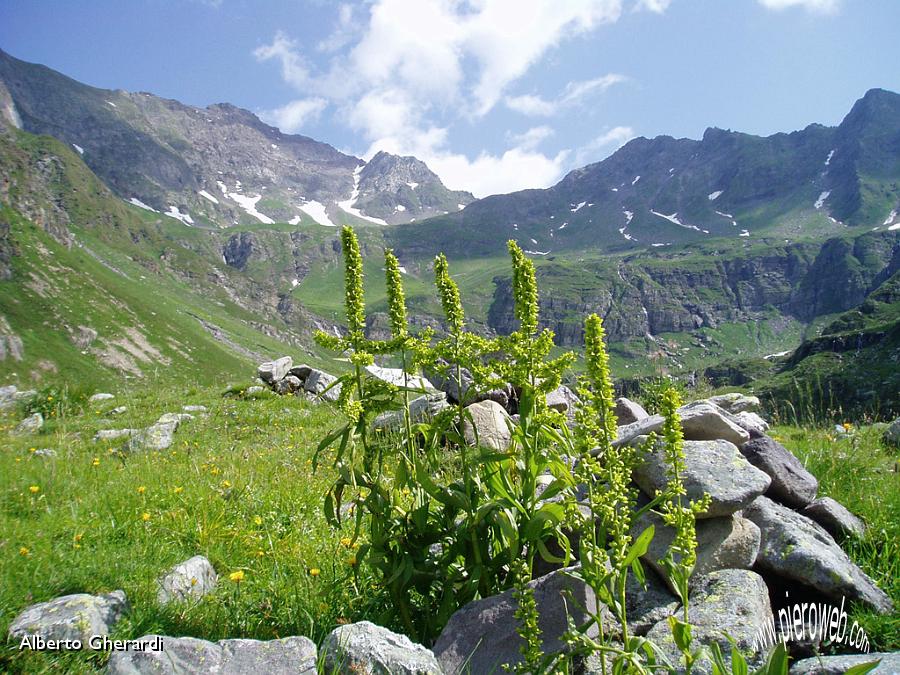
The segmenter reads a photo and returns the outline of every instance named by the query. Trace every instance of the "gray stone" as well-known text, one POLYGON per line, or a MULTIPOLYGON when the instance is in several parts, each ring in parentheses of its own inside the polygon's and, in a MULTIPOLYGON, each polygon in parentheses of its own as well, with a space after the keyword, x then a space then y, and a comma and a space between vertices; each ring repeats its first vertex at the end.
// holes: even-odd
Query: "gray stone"
POLYGON ((726 440, 736 445, 740 445, 750 439, 750 434, 738 424, 729 413, 708 402, 698 401, 681 407, 677 410, 680 417, 685 439, 692 440, 726 440))
POLYGON ((127 406, 119 406, 112 409, 108 412, 109 415, 114 416, 124 414, 128 410, 127 406))
POLYGON ((475 391, 473 377, 468 369, 462 368, 460 374, 460 382, 457 382, 456 368, 443 362, 447 369, 447 374, 443 375, 436 371, 426 371, 425 375, 437 390, 444 392, 451 403, 457 403, 461 400, 468 404, 489 400, 495 401, 502 406, 509 412, 516 412, 512 408, 515 396, 511 386, 507 385, 505 387, 484 392, 475 391))
MULTIPOLYGON (((762 628, 774 619, 765 582, 758 574, 749 570, 726 569, 713 572, 695 579, 690 595, 688 618, 692 626, 693 646, 719 644, 726 661, 730 664, 731 644, 725 635, 730 635, 736 642, 739 649, 750 656, 748 660, 751 671, 762 666, 767 654, 758 650, 756 641, 762 628)), ((681 665, 681 654, 675 645, 668 621, 660 621, 647 633, 647 638, 654 642, 673 665, 681 665)), ((712 671, 712 662, 705 657, 693 667, 692 672, 696 675, 707 674, 712 671)))
POLYGON ((407 373, 400 368, 388 368, 372 364, 365 369, 371 376, 398 387, 427 392, 433 392, 437 391, 436 387, 426 378, 418 375, 407 373))
POLYGON ((769 425, 761 416, 754 412, 744 411, 734 415, 734 419, 741 428, 745 429, 750 435, 753 438, 763 435, 769 429, 769 425))
POLYGON ((566 414, 570 417, 574 415, 574 412, 580 401, 577 395, 568 387, 564 385, 561 385, 554 390, 546 395, 546 403, 549 408, 566 414))
POLYGON ((23 420, 16 426, 13 432, 16 435, 26 435, 35 433, 43 427, 44 423, 44 418, 40 412, 36 412, 23 420))
POLYGON ((195 556, 171 568, 171 570, 158 580, 157 601, 162 605, 175 601, 186 601, 192 599, 199 599, 214 589, 218 580, 217 574, 209 560, 202 556, 195 556))
POLYGON ((890 423, 883 433, 883 439, 886 444, 900 447, 900 417, 899 417, 890 423))
POLYGON ((818 488, 818 481, 789 450, 768 436, 762 436, 751 440, 741 446, 741 452, 750 463, 770 476, 772 481, 766 495, 793 508, 802 508, 815 499, 818 488))
POLYGON ((43 448, 41 449, 37 449, 32 455, 36 457, 47 458, 53 458, 57 457, 57 453, 55 450, 47 448, 43 448))
MULTIPOLYGON (((467 672, 461 668, 465 665, 473 673, 502 672, 502 663, 514 664, 521 661, 520 646, 524 643, 516 631, 519 624, 514 615, 518 606, 511 589, 500 594, 468 603, 453 614, 432 649, 445 673, 467 672)), ((591 587, 567 574, 575 568, 565 568, 533 580, 528 585, 534 590, 544 653, 561 651, 564 647, 561 637, 567 629, 567 616, 571 615, 576 625, 587 621, 588 616, 583 607, 594 608, 597 601, 591 587), (566 591, 572 591, 575 603, 566 596, 566 591)), ((597 635, 596 623, 589 632, 592 637, 597 635)), ((603 608, 606 618, 611 619, 607 609, 603 608)))
POLYGON ((648 436, 652 433, 658 433, 662 428, 664 423, 664 419, 661 415, 655 414, 636 422, 618 427, 616 440, 612 443, 616 448, 633 442, 640 437, 644 437, 648 436))
MULTIPOLYGON (((163 651, 115 651, 111 653, 107 668, 108 675, 186 675, 196 673, 215 673, 219 675, 246 675, 258 673, 277 675, 316 675, 317 649, 315 644, 306 637, 289 637, 277 640, 263 641, 240 639, 222 640, 216 643, 188 637, 172 637, 162 636, 163 651)), ((151 641, 159 636, 147 635, 138 640, 151 641)))
POLYGON ((285 356, 276 360, 263 363, 258 366, 257 374, 260 379, 267 384, 272 385, 286 376, 293 365, 293 359, 289 356, 285 356))
POLYGON ((510 426, 512 422, 510 416, 500 404, 494 401, 487 400, 471 404, 465 408, 466 414, 463 425, 465 438, 468 443, 473 445, 477 442, 480 446, 502 451, 508 449, 511 443, 511 435, 510 426))
POLYGON ((19 643, 24 636, 39 636, 47 640, 81 640, 86 649, 88 639, 93 635, 107 635, 128 610, 128 605, 124 591, 118 590, 103 595, 75 594, 64 596, 28 607, 15 618, 9 628, 9 637, 19 643))
POLYGON ((412 642, 409 638, 367 621, 363 621, 338 627, 327 636, 322 644, 326 672, 350 675, 439 675, 443 672, 433 652, 418 644, 412 642))
POLYGON ((282 379, 275 382, 272 389, 279 395, 287 395, 303 391, 303 384, 298 377, 291 375, 287 375, 282 379))
POLYGON ((615 414, 619 425, 622 426, 634 423, 648 418, 650 416, 641 405, 625 397, 621 397, 615 400, 615 414))
MULTIPOLYGON (((755 563, 760 547, 760 530, 754 523, 736 514, 724 517, 698 520, 696 524, 697 550, 697 560, 694 571, 694 578, 721 569, 750 569, 755 563)), ((660 516, 652 512, 646 512, 633 524, 632 536, 636 537, 647 527, 652 524, 656 530, 647 553, 643 558, 650 568, 656 571, 672 589, 664 567, 659 561, 665 556, 675 537, 674 529, 666 525, 660 516)))
POLYGON ((626 613, 629 632, 633 635, 644 636, 657 623, 665 620, 677 610, 680 604, 676 596, 672 594, 660 576, 651 569, 645 569, 646 586, 642 587, 633 573, 629 573, 626 583, 626 613))
POLYGON ((245 394, 250 395, 255 395, 263 393, 266 389, 262 386, 258 385, 252 385, 245 390, 245 394))
POLYGON ((194 416, 188 413, 163 413, 155 424, 169 424, 174 423, 178 426, 185 421, 194 419, 194 416))
POLYGON ((816 522, 839 541, 849 537, 862 537, 865 533, 866 527, 862 520, 857 517, 837 501, 829 497, 822 497, 814 501, 804 508, 802 513, 816 522))
POLYGON ((108 429, 98 430, 93 438, 94 442, 106 441, 113 440, 124 437, 130 437, 138 431, 134 429, 129 429, 108 429))
MULTIPOLYGON (((712 501, 707 512, 697 515, 698 519, 711 518, 730 515, 748 505, 769 487, 771 480, 769 476, 754 467, 744 458, 733 444, 725 440, 684 441, 685 469, 682 476, 688 499, 700 499, 704 493, 708 493, 712 501)), ((667 468, 664 449, 660 443, 634 470, 633 480, 647 496, 652 497, 668 484, 667 468)))
MULTIPOLYGON (((447 409, 449 405, 443 392, 438 392, 421 396, 411 401, 409 405, 411 422, 415 424, 429 420, 443 410, 447 409)), ((392 411, 380 414, 374 421, 374 428, 396 430, 402 428, 404 424, 404 416, 402 411, 392 411)))
POLYGON ((168 449, 174 441, 174 434, 183 420, 193 419, 193 415, 186 413, 165 413, 152 425, 146 429, 134 430, 129 441, 126 445, 126 451, 132 452, 144 450, 157 451, 168 449))
POLYGON ((869 672, 873 675, 897 675, 900 671, 900 652, 872 652, 864 654, 856 654, 832 656, 821 656, 800 660, 793 664, 790 670, 790 675, 844 675, 851 667, 874 662, 880 660, 879 666, 869 672))
POLYGON ((764 497, 758 497, 742 514, 757 524, 761 531, 761 544, 757 564, 763 570, 784 578, 805 584, 838 601, 844 596, 849 600, 857 600, 882 613, 890 613, 894 607, 892 601, 868 576, 853 563, 831 536, 820 526, 805 516, 764 497))
POLYGON ((89 397, 89 402, 93 403, 100 402, 112 399, 116 397, 110 393, 97 393, 89 397))
POLYGON ((207 411, 206 406, 200 405, 184 405, 182 408, 183 411, 189 413, 206 413, 207 411))
POLYGON ((760 401, 758 397, 754 396, 750 396, 735 392, 710 397, 707 401, 734 415, 744 412, 757 411, 760 409, 760 401))
POLYGON ((306 364, 302 364, 293 366, 287 373, 296 377, 302 382, 304 382, 312 371, 312 367, 306 364))
POLYGON ((337 401, 340 394, 341 388, 340 384, 335 384, 337 378, 323 371, 315 369, 311 369, 311 371, 304 383, 304 390, 310 393, 321 397, 331 401, 337 401))

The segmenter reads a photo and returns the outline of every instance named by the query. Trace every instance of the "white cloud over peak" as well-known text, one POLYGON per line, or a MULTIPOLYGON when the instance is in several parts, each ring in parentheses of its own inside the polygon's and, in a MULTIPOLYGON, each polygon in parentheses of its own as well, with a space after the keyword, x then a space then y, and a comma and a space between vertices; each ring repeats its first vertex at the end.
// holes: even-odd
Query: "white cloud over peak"
POLYGON ((795 7, 799 7, 811 12, 825 14, 831 14, 836 13, 839 8, 840 0, 758 0, 759 3, 768 9, 779 11, 795 7))
POLYGON ((294 100, 285 105, 275 109, 260 112, 260 118, 287 133, 296 133, 302 130, 306 123, 317 118, 327 105, 327 101, 322 98, 314 97, 314 98, 294 100))
MULTIPOLYGON (((481 196, 495 192, 549 185, 560 177, 569 154, 566 150, 551 156, 536 151, 537 144, 549 137, 545 130, 506 136, 514 145, 496 155, 483 151, 472 159, 450 150, 449 140, 454 124, 471 124, 483 118, 502 101, 523 111, 532 103, 532 115, 546 115, 625 79, 615 74, 569 84, 556 101, 546 101, 539 96, 507 98, 507 90, 561 44, 620 18, 623 0, 530 0, 524 3, 519 0, 374 0, 363 8, 340 5, 334 30, 314 47, 316 59, 311 59, 288 34, 278 31, 271 42, 253 51, 257 60, 278 62, 283 80, 303 94, 305 105, 297 100, 277 110, 285 121, 310 119, 327 105, 335 106, 336 119, 348 125, 368 146, 366 157, 379 150, 418 156, 440 175, 450 188, 471 190, 481 196)), ((279 119, 274 110, 269 119, 279 119)))
POLYGON ((635 10, 645 10, 660 14, 664 13, 668 8, 671 3, 671 0, 639 0, 635 6, 635 10))
POLYGON ((617 126, 601 134, 579 148, 575 155, 575 165, 579 166, 598 161, 607 155, 611 149, 616 150, 636 136, 632 127, 622 126, 617 126))
POLYGON ((529 150, 536 147, 545 140, 553 136, 555 132, 550 126, 542 125, 543 126, 533 127, 520 134, 509 134, 508 138, 516 147, 529 150))

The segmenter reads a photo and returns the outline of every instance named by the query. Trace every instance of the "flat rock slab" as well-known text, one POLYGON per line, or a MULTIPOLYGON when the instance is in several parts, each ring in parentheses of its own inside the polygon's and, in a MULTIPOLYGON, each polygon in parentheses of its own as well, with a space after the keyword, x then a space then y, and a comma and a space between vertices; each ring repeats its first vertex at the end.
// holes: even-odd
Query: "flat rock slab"
POLYGON ((367 621, 363 621, 338 627, 327 636, 322 644, 326 672, 350 675, 442 675, 443 671, 432 651, 418 644, 412 642, 409 638, 367 621))
POLYGON ((398 387, 427 392, 434 392, 438 390, 429 380, 421 376, 407 373, 401 368, 388 368, 375 365, 371 365, 364 368, 370 375, 376 378, 398 387))
MULTIPOLYGON (((115 651, 111 653, 107 668, 108 675, 185 675, 199 673, 215 673, 219 675, 245 675, 259 673, 278 675, 316 675, 317 651, 316 645, 306 637, 290 637, 277 640, 263 641, 240 639, 222 640, 216 643, 188 637, 172 637, 162 636, 162 651, 115 651)), ((139 639, 150 642, 159 636, 149 635, 139 639)))
POLYGON ((622 426, 634 423, 649 417, 649 415, 641 405, 625 397, 621 397, 615 400, 615 414, 619 425, 622 426))
POLYGON ((487 400, 469 405, 465 409, 467 415, 463 425, 466 441, 473 446, 477 442, 480 446, 502 451, 508 449, 511 443, 511 432, 510 427, 512 420, 502 405, 494 401, 487 400))
MULTIPOLYGON (((765 492, 771 481, 770 477, 754 467, 741 455, 736 446, 726 440, 684 441, 685 470, 682 476, 688 499, 700 499, 704 493, 708 493, 712 500, 708 512, 696 516, 700 519, 728 516, 750 504, 754 499, 765 492)), ((633 480, 647 496, 653 497, 657 490, 663 490, 668 482, 664 449, 659 444, 634 471, 633 480)))
POLYGON ((743 412, 756 411, 760 409, 760 401, 758 397, 746 395, 736 392, 710 397, 707 401, 715 405, 732 414, 736 415, 743 412))
POLYGON ((681 407, 677 410, 680 417, 685 439, 692 440, 726 440, 738 446, 750 439, 749 432, 742 428, 731 414, 708 402, 698 401, 681 407))
POLYGON ((829 497, 822 497, 812 502, 803 509, 802 513, 816 522, 832 535, 836 540, 840 541, 848 537, 861 537, 865 534, 866 528, 864 522, 835 500, 829 497))
MULTIPOLYGON (((694 570, 694 578, 722 569, 749 569, 754 565, 759 551, 761 535, 758 527, 752 522, 736 514, 723 517, 698 520, 696 525, 697 547, 697 560, 694 570)), ((649 511, 635 522, 632 529, 632 536, 636 537, 648 526, 652 524, 656 530, 646 555, 641 558, 669 584, 665 569, 659 561, 665 556, 675 537, 674 529, 666 525, 660 516, 649 511)))
POLYGON ((258 366, 257 376, 264 382, 271 385, 285 377, 293 365, 293 359, 289 356, 285 356, 273 361, 263 363, 258 366))
POLYGON ((187 413, 207 413, 207 408, 203 405, 184 405, 182 408, 183 411, 187 413))
POLYGON ((212 565, 208 559, 202 556, 195 556, 174 567, 158 580, 157 600, 162 605, 175 601, 184 601, 200 598, 213 590, 217 583, 218 577, 212 565))
POLYGON ((762 436, 751 440, 741 446, 741 452, 748 461, 771 477, 772 482, 765 495, 793 508, 802 508, 814 500, 818 490, 818 481, 790 451, 770 437, 762 436))
POLYGON ((805 516, 764 497, 758 497, 742 514, 757 524, 761 532, 761 545, 757 563, 761 569, 781 577, 808 585, 839 602, 842 597, 861 602, 882 613, 890 613, 893 609, 893 602, 868 576, 853 563, 827 531, 805 516))
MULTIPOLYGON (((432 649, 445 673, 466 672, 464 666, 474 673, 503 672, 501 664, 521 662, 520 646, 524 643, 516 631, 519 622, 514 615, 518 607, 511 589, 498 595, 473 601, 462 607, 453 614, 432 649)), ((565 648, 560 638, 567 629, 567 610, 577 625, 589 619, 582 607, 594 607, 596 598, 592 590, 581 581, 573 578, 566 573, 575 568, 566 568, 535 579, 528 584, 534 591, 542 637, 542 648, 545 653, 557 652, 565 648), (576 602, 569 601, 563 593, 566 589, 571 590, 576 602)), ((596 624, 590 634, 597 636, 596 624)))
MULTIPOLYGON (((716 571, 697 578, 691 591, 688 614, 695 646, 719 643, 727 663, 730 663, 731 644, 723 633, 730 635, 742 651, 751 655, 748 661, 752 670, 761 666, 767 654, 757 651, 756 644, 759 631, 773 620, 773 616, 767 588, 763 579, 753 571, 728 569, 716 571)), ((681 655, 674 642, 669 624, 666 619, 655 625, 647 635, 662 651, 668 660, 675 665, 681 663, 681 655)), ((710 660, 702 660, 691 670, 695 675, 708 674, 713 670, 710 660)))
POLYGON ((869 671, 872 675, 897 675, 900 671, 900 652, 873 652, 865 654, 861 654, 830 656, 824 656, 804 659, 794 663, 790 670, 790 675, 844 675, 851 667, 880 660, 880 664, 873 670, 869 671))
POLYGON ((15 618, 9 628, 9 637, 19 643, 24 636, 39 636, 47 640, 80 640, 86 649, 88 639, 93 635, 107 635, 128 610, 128 605, 124 591, 118 590, 104 595, 75 594, 64 596, 28 607, 15 618))

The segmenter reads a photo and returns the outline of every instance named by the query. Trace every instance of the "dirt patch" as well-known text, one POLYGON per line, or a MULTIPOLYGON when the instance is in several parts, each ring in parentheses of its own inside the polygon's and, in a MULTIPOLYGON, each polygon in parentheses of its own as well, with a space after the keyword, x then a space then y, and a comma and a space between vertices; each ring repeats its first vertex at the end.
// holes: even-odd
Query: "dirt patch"
POLYGON ((137 329, 133 327, 126 328, 126 336, 110 342, 110 345, 118 347, 128 353, 140 362, 149 363, 155 362, 164 365, 170 365, 171 359, 163 354, 148 342, 145 336, 137 329))

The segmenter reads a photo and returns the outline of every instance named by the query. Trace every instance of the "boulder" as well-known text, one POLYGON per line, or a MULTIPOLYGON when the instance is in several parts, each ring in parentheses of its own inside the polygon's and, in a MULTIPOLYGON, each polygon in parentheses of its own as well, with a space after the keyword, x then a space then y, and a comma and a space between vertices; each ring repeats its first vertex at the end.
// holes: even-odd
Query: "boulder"
POLYGON ((26 435, 35 433, 43 427, 44 423, 44 418, 40 412, 36 412, 23 420, 16 426, 13 432, 16 435, 26 435))
POLYGON ((194 419, 194 416, 188 413, 163 413, 155 424, 170 424, 174 423, 176 426, 180 426, 181 422, 194 419))
POLYGON ((97 393, 89 397, 88 402, 95 403, 113 399, 115 396, 110 393, 97 393))
POLYGON ((39 636, 46 640, 80 640, 86 649, 88 639, 93 635, 108 635, 129 608, 124 591, 118 590, 103 595, 75 594, 64 596, 48 601, 29 606, 15 618, 9 628, 9 637, 17 643, 25 636, 39 636))
POLYGON ((612 444, 617 447, 631 443, 639 438, 648 436, 652 433, 657 433, 661 431, 664 423, 664 419, 661 415, 655 414, 636 422, 618 427, 616 440, 612 444))
POLYGON ((129 453, 144 450, 157 451, 168 449, 174 441, 174 434, 183 420, 193 419, 193 416, 187 413, 165 413, 152 425, 146 429, 134 430, 125 448, 129 453))
POLYGON ((293 365, 293 359, 289 356, 285 356, 273 361, 263 363, 258 366, 257 374, 260 379, 267 384, 272 385, 286 376, 293 365))
POLYGON ((646 569, 645 574, 646 584, 642 587, 633 573, 629 573, 626 583, 626 613, 629 632, 633 635, 644 636, 657 623, 665 620, 677 610, 680 604, 676 596, 671 593, 666 584, 658 574, 651 569, 646 569))
MULTIPOLYGON (((759 650, 756 643, 761 630, 774 620, 766 585, 762 577, 750 570, 727 569, 713 572, 695 579, 690 595, 688 617, 691 624, 694 648, 716 642, 720 646, 726 661, 730 665, 731 645, 725 634, 730 635, 735 641, 739 649, 750 656, 748 660, 751 671, 763 665, 767 654, 759 650)), ((675 645, 668 621, 664 620, 656 624, 647 634, 647 638, 654 642, 673 665, 681 664, 681 654, 675 645)), ((707 674, 712 671, 712 663, 707 659, 701 659, 691 671, 696 675, 707 674)))
POLYGON ((735 392, 715 396, 705 399, 709 402, 732 414, 736 415, 743 412, 758 411, 760 408, 760 401, 758 397, 754 396, 750 396, 735 392))
POLYGON ((0 387, 0 411, 10 409, 15 406, 15 395, 17 391, 17 387, 14 385, 8 385, 6 386, 0 387))
MULTIPOLYGON (((712 501, 707 512, 697 515, 698 519, 712 518, 730 515, 750 504, 754 499, 765 492, 771 481, 770 477, 754 467, 744 458, 733 444, 725 440, 684 441, 685 469, 682 475, 687 498, 697 500, 705 493, 709 493, 712 501)), ((664 449, 661 443, 634 469, 633 480, 647 496, 652 497, 668 484, 667 468, 664 449)))
MULTIPOLYGON (((760 547, 760 530, 754 523, 735 513, 729 516, 699 520, 696 525, 697 547, 697 560, 694 571, 694 578, 721 569, 750 569, 755 563, 760 547)), ((655 527, 654 537, 643 560, 669 584, 665 569, 659 561, 665 556, 675 537, 674 529, 666 525, 660 516, 652 512, 646 512, 634 523, 632 529, 632 536, 636 537, 651 524, 655 527)))
POLYGON ((512 422, 510 416, 500 404, 494 401, 487 400, 471 404, 465 408, 466 414, 463 425, 466 441, 473 446, 477 442, 480 446, 502 451, 508 449, 511 443, 511 433, 510 426, 512 422))
POLYGON ((275 675, 316 675, 317 649, 315 644, 306 637, 289 637, 277 640, 263 641, 243 639, 227 639, 215 643, 189 637, 175 637, 148 635, 138 641, 152 641, 161 636, 163 651, 113 651, 110 656, 106 672, 110 675, 180 675, 188 673, 215 673, 219 675, 243 675, 253 673, 263 673, 275 675))
POLYGON ((341 388, 339 384, 335 384, 338 378, 323 371, 312 368, 304 383, 304 390, 312 394, 326 399, 332 401, 337 401, 340 394, 341 388))
POLYGON ((853 667, 871 663, 880 660, 879 666, 868 672, 872 675, 897 675, 900 671, 900 652, 872 652, 864 654, 854 654, 831 656, 819 656, 798 661, 793 664, 790 670, 790 675, 843 675, 853 667))
POLYGON ((455 367, 447 366, 448 370, 446 376, 436 370, 424 372, 427 378, 437 390, 444 392, 451 403, 457 403, 461 400, 468 404, 489 400, 495 401, 511 413, 515 412, 515 393, 509 385, 502 388, 479 393, 470 390, 474 385, 474 378, 468 369, 462 367, 460 375, 461 385, 457 381, 455 367))
MULTIPOLYGON (((516 631, 519 623, 514 615, 518 606, 511 589, 497 595, 473 601, 454 612, 432 649, 445 673, 467 672, 476 673, 503 672, 502 663, 516 664, 521 661, 520 646, 524 643, 516 631)), ((561 638, 567 628, 567 617, 569 613, 577 626, 589 618, 583 607, 594 608, 597 599, 590 587, 567 574, 574 568, 565 568, 535 579, 528 584, 533 590, 539 617, 543 652, 548 653, 564 650, 561 638), (575 602, 568 599, 565 594, 567 590, 572 592, 575 602)), ((596 623, 588 634, 597 636, 596 623)), ((602 609, 607 618, 611 620, 607 609, 602 609)))
POLYGON ((650 416, 641 405, 625 397, 621 397, 615 400, 615 415, 620 426, 631 424, 648 418, 650 416))
POLYGON ((883 434, 883 439, 885 444, 893 446, 900 447, 900 416, 888 425, 883 434))
POLYGON ((305 381, 313 369, 312 367, 306 364, 302 364, 291 367, 287 374, 297 377, 301 382, 305 382, 305 381))
POLYGON ((744 411, 734 415, 734 419, 738 425, 750 434, 751 439, 761 436, 769 429, 769 425, 761 416, 754 412, 744 411))
POLYGON ((321 645, 324 656, 325 672, 345 675, 441 675, 443 671, 432 651, 412 642, 409 638, 367 621, 363 621, 338 627, 327 636, 321 645))
MULTIPOLYGON (((438 392, 417 397, 409 403, 411 421, 415 424, 432 419, 436 414, 449 407, 444 392, 438 392)), ((374 421, 374 428, 396 430, 402 428, 404 424, 404 417, 402 411, 392 411, 380 414, 374 421)))
POLYGON ((572 417, 576 408, 580 401, 577 395, 568 387, 564 385, 561 385, 554 390, 546 395, 546 403, 549 408, 565 414, 570 417, 572 417))
POLYGON ((734 419, 732 415, 714 405, 704 401, 698 401, 681 407, 677 410, 680 417, 685 439, 692 440, 726 440, 736 445, 740 445, 749 440, 750 436, 734 419))
POLYGON ((882 613, 890 613, 894 607, 892 601, 868 576, 853 563, 827 531, 809 518, 765 497, 758 497, 742 514, 757 524, 761 531, 761 543, 757 563, 760 569, 780 577, 807 585, 838 601, 845 595, 847 599, 859 601, 882 613))
POLYGON ((741 453, 750 463, 770 476, 772 481, 766 495, 793 508, 802 508, 814 500, 818 489, 818 481, 789 450, 768 436, 762 436, 751 440, 741 446, 741 453))
POLYGON ((436 392, 437 390, 431 382, 424 377, 405 372, 402 368, 387 368, 372 364, 365 369, 371 376, 398 387, 405 387, 419 391, 430 392, 436 392))
POLYGON ((162 605, 175 601, 184 601, 200 598, 213 590, 217 583, 218 577, 208 558, 197 555, 177 565, 158 580, 157 601, 162 605))
POLYGON ((829 497, 822 497, 814 501, 804 508, 802 513, 820 525, 833 536, 836 540, 840 541, 848 537, 862 537, 865 533, 866 528, 862 520, 857 517, 837 501, 829 497))
POLYGON ((273 390, 280 395, 286 395, 295 393, 303 390, 303 384, 298 377, 291 375, 286 375, 283 379, 276 381, 273 386, 273 390))
POLYGON ((136 433, 139 430, 131 429, 103 429, 97 431, 93 438, 94 442, 106 441, 113 440, 124 437, 129 437, 136 433))

